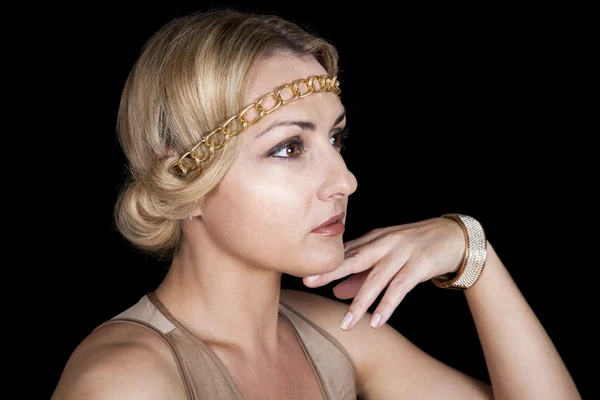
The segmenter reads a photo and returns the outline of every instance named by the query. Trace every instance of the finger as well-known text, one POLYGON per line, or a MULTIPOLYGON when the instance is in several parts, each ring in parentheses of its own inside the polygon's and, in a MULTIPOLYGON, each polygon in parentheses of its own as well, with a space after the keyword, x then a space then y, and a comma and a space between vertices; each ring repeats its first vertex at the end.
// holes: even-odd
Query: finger
POLYGON ((370 271, 371 270, 367 270, 360 273, 355 274, 346 279, 342 282, 333 288, 333 292, 336 297, 343 300, 354 298, 357 294, 360 288, 366 279, 370 271))
POLYGON ((340 323, 340 327, 345 330, 351 330, 365 314, 376 299, 390 283, 395 276, 401 271, 407 259, 403 259, 389 255, 382 259, 373 267, 364 283, 360 288, 356 296, 350 305, 346 314, 340 323))
POLYGON ((356 239, 351 240, 344 243, 344 249, 346 253, 358 247, 368 244, 393 229, 395 227, 387 227, 385 228, 380 228, 374 229, 356 239))
POLYGON ((389 284, 383 297, 372 314, 370 324, 373 328, 377 328, 386 323, 404 298, 417 284, 421 282, 419 270, 420 270, 420 263, 411 258, 392 280, 389 284))
POLYGON ((313 287, 317 287, 325 285, 335 280, 340 279, 351 274, 358 273, 369 269, 387 253, 390 245, 380 241, 376 241, 346 253, 345 258, 341 264, 334 270, 328 273, 322 274, 315 277, 307 277, 303 279, 306 286, 313 287))
POLYGON ((346 252, 350 251, 356 248, 367 244, 375 240, 391 231, 399 230, 403 230, 420 226, 429 222, 427 220, 423 220, 405 224, 374 229, 356 239, 350 240, 344 243, 344 248, 346 252))

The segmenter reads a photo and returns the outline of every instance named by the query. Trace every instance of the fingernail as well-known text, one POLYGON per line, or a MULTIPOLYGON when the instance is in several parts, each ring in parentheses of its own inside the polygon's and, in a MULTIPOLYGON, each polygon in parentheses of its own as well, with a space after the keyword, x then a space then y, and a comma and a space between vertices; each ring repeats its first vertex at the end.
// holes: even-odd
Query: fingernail
POLYGON ((351 313, 349 312, 347 312, 340 323, 340 328, 344 330, 347 330, 351 322, 353 317, 351 313))
POLYGON ((307 279, 312 282, 318 279, 321 275, 316 275, 312 276, 308 276, 307 279))
POLYGON ((376 328, 379 323, 381 319, 381 315, 378 313, 377 313, 373 315, 371 319, 370 324, 373 328, 376 328))

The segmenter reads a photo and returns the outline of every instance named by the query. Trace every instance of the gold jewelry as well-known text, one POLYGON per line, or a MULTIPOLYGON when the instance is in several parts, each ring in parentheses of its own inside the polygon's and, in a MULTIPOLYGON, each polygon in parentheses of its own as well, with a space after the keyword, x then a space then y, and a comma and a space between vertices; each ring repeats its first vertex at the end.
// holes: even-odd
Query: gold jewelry
POLYGON ((443 288, 463 290, 472 286, 478 279, 485 265, 487 254, 487 243, 485 233, 480 223, 472 217, 466 215, 449 213, 442 215, 442 217, 454 219, 462 227, 465 237, 465 253, 462 264, 455 277, 451 278, 448 273, 431 279, 436 286, 443 288))
POLYGON ((312 76, 307 79, 300 79, 293 82, 280 86, 276 91, 265 94, 258 101, 247 106, 237 115, 232 116, 221 125, 207 135, 189 151, 185 153, 173 167, 178 169, 179 174, 183 176, 187 175, 187 173, 201 168, 201 164, 207 162, 214 152, 214 150, 221 149, 231 137, 234 137, 241 133, 248 127, 258 122, 264 116, 274 111, 281 106, 303 97, 320 92, 332 92, 338 95, 342 92, 339 88, 340 83, 336 76, 330 77, 326 75, 322 76, 312 76), (246 113, 252 109, 256 109, 259 115, 249 122, 246 118, 246 113), (277 104, 268 109, 263 108, 263 102, 269 98, 273 99, 277 104), (290 90, 292 95, 289 98, 285 99, 280 95, 286 88, 290 90), (213 142, 212 137, 218 133, 223 137, 220 143, 213 142), (233 123, 238 123, 238 127, 231 127, 233 123), (301 91, 301 85, 306 87, 305 91, 301 91))

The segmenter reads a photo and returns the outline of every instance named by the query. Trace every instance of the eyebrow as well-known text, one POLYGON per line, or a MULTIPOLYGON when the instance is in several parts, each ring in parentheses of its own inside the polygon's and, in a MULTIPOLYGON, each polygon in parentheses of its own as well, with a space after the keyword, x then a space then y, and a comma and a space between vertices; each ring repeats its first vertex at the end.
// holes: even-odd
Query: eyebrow
MULTIPOLYGON (((316 124, 311 121, 281 121, 271 125, 267 128, 258 134, 255 138, 256 139, 262 136, 275 128, 283 126, 297 126, 303 130, 314 131, 316 130, 316 124)), ((346 114, 345 108, 344 110, 336 119, 333 125, 334 126, 338 124, 345 118, 346 114)))

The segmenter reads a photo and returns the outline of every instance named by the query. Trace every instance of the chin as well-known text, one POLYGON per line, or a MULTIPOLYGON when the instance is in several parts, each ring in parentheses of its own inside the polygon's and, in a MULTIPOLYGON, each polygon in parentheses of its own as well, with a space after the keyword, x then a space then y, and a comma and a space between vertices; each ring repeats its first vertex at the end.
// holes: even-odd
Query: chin
POLYGON ((285 273, 293 276, 302 278, 304 277, 328 273, 333 271, 339 267, 344 259, 344 254, 342 250, 339 256, 333 257, 317 262, 310 263, 309 265, 305 264, 297 268, 293 268, 285 273))

